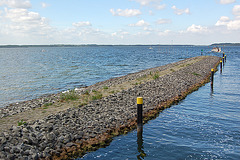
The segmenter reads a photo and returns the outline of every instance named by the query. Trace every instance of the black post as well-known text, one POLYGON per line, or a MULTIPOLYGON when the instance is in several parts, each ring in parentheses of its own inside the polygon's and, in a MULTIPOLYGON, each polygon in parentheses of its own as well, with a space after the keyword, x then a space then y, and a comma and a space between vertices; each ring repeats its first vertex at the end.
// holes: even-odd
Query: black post
POLYGON ((214 69, 212 67, 211 72, 211 85, 213 85, 214 75, 214 69))
POLYGON ((143 104, 143 98, 141 97, 137 97, 137 132, 142 132, 143 128, 143 123, 142 116, 143 118, 142 114, 143 106, 142 108, 143 104))
POLYGON ((220 73, 222 73, 222 60, 220 60, 220 73))

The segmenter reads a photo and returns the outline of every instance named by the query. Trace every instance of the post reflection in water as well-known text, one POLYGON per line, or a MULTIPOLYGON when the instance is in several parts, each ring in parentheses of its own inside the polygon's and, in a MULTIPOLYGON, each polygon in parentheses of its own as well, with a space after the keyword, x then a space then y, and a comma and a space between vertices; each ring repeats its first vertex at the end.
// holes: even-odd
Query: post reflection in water
POLYGON ((140 160, 144 159, 144 158, 146 155, 144 151, 143 142, 143 135, 142 137, 143 130, 139 130, 137 133, 137 139, 138 149, 137 147, 139 154, 137 155, 137 159, 140 160))
POLYGON ((211 91, 210 96, 212 97, 214 92, 213 88, 213 84, 211 84, 211 91))

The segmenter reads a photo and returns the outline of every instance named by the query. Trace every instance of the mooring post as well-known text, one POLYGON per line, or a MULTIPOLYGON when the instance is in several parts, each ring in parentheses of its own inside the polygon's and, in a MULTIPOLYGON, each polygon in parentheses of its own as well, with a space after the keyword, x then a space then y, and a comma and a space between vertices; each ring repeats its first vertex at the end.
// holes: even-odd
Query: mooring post
POLYGON ((226 53, 225 55, 225 63, 226 61, 226 53))
POLYGON ((214 75, 214 69, 212 67, 211 72, 211 85, 213 85, 214 75))
POLYGON ((224 56, 222 59, 223 65, 224 67, 224 56))
POLYGON ((222 73, 222 60, 220 60, 220 73, 222 73))
POLYGON ((143 118, 142 114, 143 110, 143 98, 141 97, 137 97, 137 132, 142 132, 143 128, 143 122, 142 118, 143 118))

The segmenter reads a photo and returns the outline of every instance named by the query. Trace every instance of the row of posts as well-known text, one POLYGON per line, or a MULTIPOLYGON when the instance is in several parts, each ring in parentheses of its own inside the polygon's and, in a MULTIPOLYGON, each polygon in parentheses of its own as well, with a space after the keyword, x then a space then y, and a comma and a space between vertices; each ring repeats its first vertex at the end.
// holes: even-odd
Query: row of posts
MULTIPOLYGON (((141 97, 137 97, 137 132, 140 133, 143 131, 143 114, 142 116, 143 110, 143 98, 141 97)), ((220 71, 222 74, 222 68, 224 65, 225 62, 226 64, 226 57, 225 53, 223 53, 223 57, 220 61, 220 71)), ((214 70, 212 67, 211 72, 211 86, 213 86, 214 74, 214 70)))
MULTIPOLYGON (((143 150, 143 140, 142 136, 143 130, 143 97, 137 97, 137 135, 138 139, 137 141, 138 145, 138 149, 139 155, 136 157, 139 159, 144 159, 144 158, 146 155, 143 150)), ((226 62, 226 57, 225 53, 223 53, 223 57, 220 61, 220 73, 222 73, 222 68, 226 62)), ((214 70, 212 67, 211 72, 211 88, 213 92, 213 86, 214 74, 214 70)))
MULTIPOLYGON (((220 73, 222 73, 222 69, 224 65, 226 62, 226 56, 224 52, 223 53, 223 57, 220 61, 220 73)), ((211 72, 211 87, 213 87, 214 74, 214 70, 212 67, 211 72)))

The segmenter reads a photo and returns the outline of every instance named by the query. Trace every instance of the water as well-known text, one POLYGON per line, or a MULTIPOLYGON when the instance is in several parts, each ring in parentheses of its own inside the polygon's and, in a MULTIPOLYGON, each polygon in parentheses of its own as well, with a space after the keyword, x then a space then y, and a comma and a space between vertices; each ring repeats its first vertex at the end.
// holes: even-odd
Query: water
POLYGON ((150 121, 144 125, 144 129, 142 135, 137 137, 136 131, 133 131, 126 135, 123 135, 115 138, 109 146, 87 154, 82 159, 88 160, 93 159, 112 159, 116 160, 131 159, 137 159, 156 160, 160 159, 173 160, 179 159, 200 160, 220 159, 229 160, 240 160, 240 73, 239 68, 240 52, 239 48, 230 48, 227 57, 227 62, 224 66, 222 74, 220 71, 215 73, 213 91, 209 83, 202 87, 197 91, 189 95, 177 105, 165 110, 155 119, 150 121))
MULTIPOLYGON (((133 131, 126 135, 116 137, 108 147, 86 154, 82 159, 120 159, 147 159, 151 160, 158 159, 165 159, 169 160, 182 159, 215 159, 240 160, 240 70, 240 47, 225 47, 224 50, 227 55, 227 62, 224 66, 222 73, 216 72, 214 78, 214 87, 212 91, 209 83, 189 95, 177 105, 165 110, 155 119, 150 121, 144 125, 144 129, 142 135, 137 138, 137 132, 133 131)), ((171 47, 165 47, 153 46, 153 50, 148 50, 149 46, 106 46, 102 47, 44 48, 47 52, 41 52, 43 48, 34 48, 0 49, 0 86, 0 102, 2 106, 6 104, 23 100, 34 98, 43 94, 54 93, 83 85, 90 85, 100 81, 138 71, 144 69, 162 65, 178 61, 185 58, 201 55, 201 48, 205 54, 210 48, 206 47, 179 46, 171 47)))
POLYGON ((95 84, 97 82, 124 75, 144 69, 163 65, 181 60, 188 57, 199 55, 202 48, 207 50, 207 47, 197 48, 199 47, 186 46, 172 47, 154 46, 151 51, 148 46, 90 46, 86 47, 48 47, 42 48, 38 47, 32 48, 0 48, 0 107, 6 106, 8 104, 31 99, 36 98, 42 95, 56 93, 77 87, 95 84))

